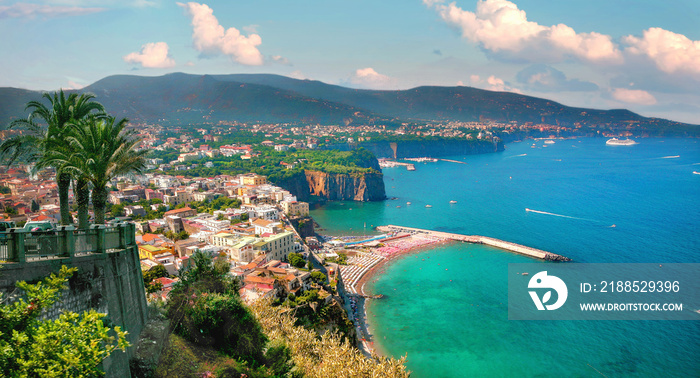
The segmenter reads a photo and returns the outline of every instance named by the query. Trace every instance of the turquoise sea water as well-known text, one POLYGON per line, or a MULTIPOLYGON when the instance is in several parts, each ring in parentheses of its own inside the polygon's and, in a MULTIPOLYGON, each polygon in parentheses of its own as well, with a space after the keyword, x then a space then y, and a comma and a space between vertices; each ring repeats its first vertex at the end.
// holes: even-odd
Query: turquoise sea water
MULTIPOLYGON (((467 234, 491 236, 568 256, 577 262, 700 262, 700 176, 691 172, 700 170, 700 144, 697 140, 663 139, 640 139, 636 146, 605 146, 605 139, 558 140, 545 148, 542 140, 508 144, 505 153, 450 157, 468 164, 445 162, 419 164, 413 173, 401 168, 384 169, 387 195, 399 199, 373 203, 330 203, 311 211, 315 219, 329 234, 371 233, 371 226, 393 224, 467 234), (527 208, 551 214, 526 212, 527 208)), ((464 244, 450 244, 404 256, 384 267, 385 271, 368 284, 369 291, 387 296, 369 303, 368 314, 376 346, 386 354, 398 357, 408 353, 407 367, 418 377, 506 376, 700 376, 700 321, 509 321, 507 311, 507 263, 536 261, 489 247, 464 244)))

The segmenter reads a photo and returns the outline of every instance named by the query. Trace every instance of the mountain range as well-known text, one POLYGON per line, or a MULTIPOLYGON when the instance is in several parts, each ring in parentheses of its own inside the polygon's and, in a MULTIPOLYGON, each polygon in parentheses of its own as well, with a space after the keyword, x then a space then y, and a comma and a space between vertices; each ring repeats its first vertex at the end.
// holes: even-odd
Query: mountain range
MULTIPOLYGON (((111 114, 138 122, 170 124, 213 123, 220 121, 309 124, 397 124, 403 122, 485 121, 558 124, 563 126, 611 124, 621 126, 636 124, 645 128, 682 128, 697 136, 698 127, 663 119, 644 117, 625 109, 603 110, 569 107, 550 100, 506 92, 497 92, 462 86, 454 87, 423 86, 405 90, 360 90, 309 80, 300 80, 272 74, 195 75, 180 73, 173 73, 156 77, 118 75, 106 77, 78 91, 93 93, 111 114)), ((42 93, 15 88, 0 88, 0 125, 5 126, 12 119, 25 116, 24 106, 28 101, 38 99, 42 93)))

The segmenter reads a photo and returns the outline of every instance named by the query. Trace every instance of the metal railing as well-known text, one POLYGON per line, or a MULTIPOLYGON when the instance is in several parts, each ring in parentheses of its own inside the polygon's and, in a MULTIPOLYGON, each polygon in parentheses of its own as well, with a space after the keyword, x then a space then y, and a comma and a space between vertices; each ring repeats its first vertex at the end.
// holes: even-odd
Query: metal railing
POLYGON ((43 259, 62 258, 112 252, 136 246, 135 237, 135 225, 131 223, 123 223, 114 225, 93 225, 88 229, 76 229, 72 226, 61 226, 55 230, 29 232, 21 228, 14 228, 0 234, 0 263, 24 263, 43 259))

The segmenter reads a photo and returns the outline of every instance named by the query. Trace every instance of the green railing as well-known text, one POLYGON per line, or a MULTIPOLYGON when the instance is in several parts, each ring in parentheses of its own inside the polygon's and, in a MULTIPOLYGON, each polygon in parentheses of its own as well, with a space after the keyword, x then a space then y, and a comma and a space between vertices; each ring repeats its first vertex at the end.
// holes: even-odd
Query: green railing
POLYGON ((70 258, 87 255, 113 252, 136 246, 135 239, 135 225, 131 223, 123 223, 115 225, 93 225, 87 229, 76 229, 72 226, 61 226, 55 230, 30 232, 20 228, 14 228, 0 234, 0 263, 24 263, 43 259, 62 258, 70 258))

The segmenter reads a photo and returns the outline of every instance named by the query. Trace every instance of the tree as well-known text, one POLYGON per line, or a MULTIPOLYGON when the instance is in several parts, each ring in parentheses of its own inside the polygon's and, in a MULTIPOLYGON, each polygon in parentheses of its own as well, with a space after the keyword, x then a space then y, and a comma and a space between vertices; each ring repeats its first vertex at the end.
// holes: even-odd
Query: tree
POLYGON ((68 122, 82 119, 94 112, 100 113, 104 112, 104 108, 100 103, 91 101, 96 97, 91 94, 83 94, 79 96, 74 93, 66 97, 62 89, 51 96, 48 92, 41 96, 49 101, 50 107, 38 101, 31 101, 27 103, 25 110, 31 111, 27 119, 20 119, 12 122, 8 128, 22 128, 24 133, 4 141, 0 146, 0 153, 7 161, 9 165, 18 160, 22 159, 29 162, 37 162, 37 168, 54 167, 57 171, 56 177, 58 188, 61 219, 61 224, 71 224, 71 220, 68 195, 71 178, 70 173, 63 170, 59 162, 47 160, 47 152, 67 145, 65 137, 68 122), (42 120, 46 125, 38 125, 36 119, 42 120))
POLYGON ((9 194, 11 193, 11 189, 9 187, 0 185, 0 193, 3 194, 9 194))
POLYGON ((326 275, 319 271, 313 271, 315 272, 311 272, 310 276, 313 281, 320 284, 324 283, 326 280, 326 275))
POLYGON ((166 269, 162 264, 158 264, 147 271, 143 273, 143 279, 146 290, 149 293, 153 293, 162 290, 162 284, 159 282, 153 282, 155 279, 163 277, 168 277, 168 273, 166 269))
POLYGON ((124 204, 115 204, 111 207, 111 211, 112 216, 116 217, 119 216, 123 216, 125 215, 124 206, 125 208, 124 204))
POLYGON ((343 341, 337 332, 325 332, 320 338, 315 331, 297 325, 298 321, 291 312, 281 306, 272 306, 269 299, 261 299, 251 304, 251 309, 259 321, 262 327, 272 340, 271 344, 276 343, 287 345, 289 349, 291 360, 294 364, 298 374, 308 377, 409 377, 404 365, 406 357, 397 360, 392 358, 381 358, 375 355, 370 358, 366 357, 346 339, 343 341))
POLYGON ((17 288, 23 291, 24 295, 13 303, 0 305, 0 375, 8 377, 56 377, 101 376, 100 363, 116 349, 126 350, 130 345, 126 340, 126 333, 117 326, 111 329, 105 325, 103 320, 106 315, 92 310, 79 314, 65 310, 56 320, 41 319, 42 312, 54 304, 61 291, 65 289, 67 281, 78 269, 62 266, 58 274, 53 273, 48 277, 36 284, 29 284, 23 281, 16 283, 17 288), (112 332, 117 336, 109 336, 112 332))
POLYGON ((119 175, 135 172, 139 172, 145 168, 145 156, 149 150, 135 150, 139 140, 135 138, 135 130, 124 130, 129 120, 125 119, 116 122, 114 117, 108 116, 103 118, 93 117, 79 120, 72 124, 66 139, 71 151, 58 150, 50 152, 50 159, 54 162, 61 165, 63 170, 69 172, 75 176, 87 178, 92 185, 92 199, 96 224, 104 224, 104 218, 108 193, 107 186, 111 179, 119 175))
POLYGON ((238 296, 239 283, 228 276, 229 265, 225 259, 218 259, 215 263, 210 255, 197 252, 191 256, 190 267, 180 271, 180 280, 169 294, 167 312, 175 333, 197 344, 211 346, 235 358, 241 358, 251 362, 264 362, 263 353, 267 338, 262 331, 258 322, 238 296))
POLYGON ((303 268, 306 264, 302 255, 293 252, 288 254, 288 260, 291 265, 297 268, 303 268))

